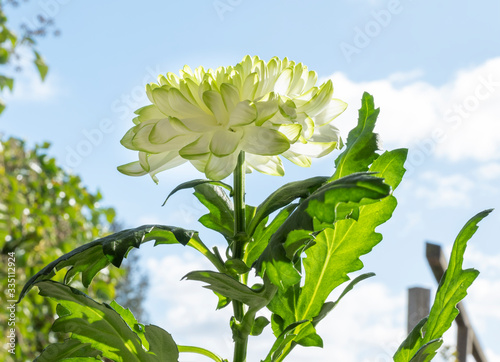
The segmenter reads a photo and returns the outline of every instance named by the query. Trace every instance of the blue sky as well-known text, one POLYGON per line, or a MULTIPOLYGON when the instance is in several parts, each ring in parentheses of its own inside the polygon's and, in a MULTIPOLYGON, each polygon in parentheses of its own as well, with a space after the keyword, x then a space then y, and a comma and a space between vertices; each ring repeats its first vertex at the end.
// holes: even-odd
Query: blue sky
MULTIPOLYGON (((222 0, 210 1, 128 1, 84 2, 73 0, 38 0, 15 10, 7 10, 13 25, 32 20, 39 11, 54 18, 63 35, 58 39, 46 38, 38 46, 51 68, 45 83, 41 84, 28 64, 19 78, 13 95, 5 95, 9 105, 0 120, 0 132, 25 138, 30 144, 52 141, 51 152, 65 168, 82 176, 85 184, 104 193, 104 204, 117 207, 119 219, 129 227, 151 222, 177 225, 200 230, 195 220, 204 213, 188 191, 177 194, 165 208, 160 208, 164 198, 179 182, 201 177, 189 164, 159 175, 159 186, 146 177, 133 178, 118 174, 115 166, 135 160, 135 154, 119 145, 120 138, 132 124, 133 111, 148 103, 143 88, 160 73, 177 72, 183 65, 213 67, 236 64, 245 55, 289 57, 317 71, 321 80, 333 79, 335 96, 348 102, 350 107, 336 122, 344 137, 353 125, 363 90, 371 92, 382 109, 378 129, 386 148, 410 147, 409 173, 396 193, 400 203, 391 222, 380 228, 385 240, 363 259, 366 271, 376 271, 377 277, 362 284, 324 323, 325 349, 299 351, 290 361, 300 361, 311 355, 317 361, 328 361, 331 355, 342 361, 388 360, 404 332, 406 287, 420 285, 435 289, 436 284, 424 259, 424 241, 429 240, 440 243, 449 251, 454 238, 467 219, 483 209, 499 206, 500 156, 500 21, 500 3, 492 0, 472 3, 467 1, 356 0, 331 2, 222 0)), ((163 283, 152 288, 147 302, 152 322, 170 331, 181 344, 211 345, 221 354, 229 356, 230 336, 226 330, 228 315, 198 305, 201 298, 216 301, 196 283, 178 281, 192 267, 203 267, 202 261, 181 248, 143 248, 143 266, 156 281, 159 275, 175 285, 163 283), (200 337, 211 328, 213 322, 221 336, 200 337)), ((500 348, 493 337, 500 332, 500 249, 498 242, 500 214, 497 210, 482 222, 468 249, 466 264, 483 271, 466 300, 470 316, 491 361, 500 361, 500 348)), ((254 174, 248 176, 247 201, 255 205, 280 184, 318 174, 330 174, 333 169, 334 153, 305 170, 287 163, 284 179, 254 174)), ((253 361, 262 356, 271 338, 252 339, 253 361)), ((215 235, 206 232, 208 244, 222 245, 215 235)), ((452 333, 445 342, 452 344, 455 338, 452 333)))

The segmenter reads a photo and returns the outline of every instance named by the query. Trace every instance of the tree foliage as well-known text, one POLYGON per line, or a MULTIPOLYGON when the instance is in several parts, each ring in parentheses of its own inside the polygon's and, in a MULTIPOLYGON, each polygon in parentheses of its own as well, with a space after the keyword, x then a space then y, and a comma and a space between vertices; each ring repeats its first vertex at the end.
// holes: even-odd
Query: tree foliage
MULTIPOLYGON (((0 277, 3 281, 7 280, 7 256, 9 252, 15 252, 16 264, 16 298, 28 276, 33 275, 49 262, 81 245, 90 239, 94 239, 108 233, 115 216, 115 211, 111 208, 100 207, 101 194, 91 192, 81 185, 81 178, 67 173, 57 166, 56 160, 45 155, 49 144, 37 146, 33 149, 28 149, 23 141, 15 138, 0 141, 0 254, 1 262, 0 277)), ((55 319, 55 303, 34 293, 29 293, 23 303, 17 305, 16 318, 17 339, 16 360, 33 360, 48 343, 54 341, 55 335, 49 334, 50 327, 55 319)), ((95 298, 101 300, 112 300, 115 295, 114 286, 123 271, 113 268, 99 274, 88 291, 95 298)), ((1 313, 0 318, 0 333, 5 337, 8 326, 6 313, 1 313)), ((0 351, 0 360, 7 360, 7 352, 3 347, 0 351)), ((5 296, 7 284, 1 283, 2 297, 5 296)), ((62 276, 56 275, 56 279, 60 280, 62 276)))
MULTIPOLYGON (((37 14, 38 25, 34 26, 26 23, 21 24, 18 35, 8 21, 8 17, 4 11, 5 6, 16 7, 20 5, 19 1, 11 0, 0 1, 0 92, 6 88, 13 92, 15 73, 21 71, 20 60, 26 55, 21 55, 21 49, 27 50, 32 53, 32 61, 43 81, 48 73, 48 67, 43 58, 36 48, 37 38, 42 37, 51 31, 54 26, 53 20, 41 14, 37 14)), ((5 104, 2 98, 0 98, 0 115, 5 108, 5 104)), ((52 34, 59 35, 59 30, 55 29, 52 34)))

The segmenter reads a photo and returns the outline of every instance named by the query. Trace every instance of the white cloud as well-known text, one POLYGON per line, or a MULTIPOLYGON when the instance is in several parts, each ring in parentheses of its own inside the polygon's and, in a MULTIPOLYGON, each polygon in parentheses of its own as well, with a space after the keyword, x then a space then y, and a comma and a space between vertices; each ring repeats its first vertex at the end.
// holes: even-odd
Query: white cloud
POLYGON ((483 179, 488 180, 493 180, 499 178, 500 178, 500 163, 495 163, 491 162, 491 163, 484 164, 477 168, 477 175, 483 179))
MULTIPOLYGON (((178 255, 170 255, 161 259, 151 258, 146 261, 147 266, 150 277, 150 285, 148 306, 153 324, 157 324, 172 334, 175 341, 182 345, 193 345, 208 348, 216 353, 225 355, 231 345, 231 337, 229 327, 230 309, 215 311, 215 307, 217 303, 217 298, 211 291, 201 288, 202 283, 193 281, 180 280, 184 275, 193 270, 202 270, 213 269, 207 261, 201 257, 194 255, 192 250, 188 250, 178 255)), ((186 355, 184 361, 195 361, 194 355, 186 355)))
POLYGON ((464 176, 459 174, 443 175, 436 172, 425 172, 418 178, 423 182, 419 182, 415 189, 415 194, 418 198, 422 198, 426 200, 429 208, 464 206, 470 204, 470 198, 469 197, 471 189, 475 186, 473 182, 464 176))
POLYGON ((485 353, 488 359, 488 361, 493 362, 500 362, 500 354, 495 353, 492 349, 488 348, 487 348, 485 353))
POLYGON ((402 86, 402 83, 406 83, 417 80, 423 76, 424 72, 421 70, 417 69, 412 71, 406 72, 397 72, 390 75, 388 79, 391 83, 398 83, 402 86))
POLYGON ((500 159, 500 58, 494 58, 476 67, 458 72, 455 78, 444 85, 436 86, 417 79, 422 72, 396 73, 386 79, 356 83, 350 80, 342 73, 331 75, 336 91, 336 96, 350 103, 347 114, 339 118, 338 124, 344 131, 353 127, 354 121, 344 125, 345 120, 356 120, 362 92, 367 91, 374 95, 376 105, 382 109, 377 127, 383 141, 394 147, 412 147, 421 151, 428 155, 435 152, 437 155, 454 161, 468 159, 483 161, 490 161, 500 159))
POLYGON ((406 299, 404 293, 393 294, 387 286, 377 282, 365 281, 359 285, 339 303, 338 307, 332 311, 328 317, 318 325, 318 333, 322 336, 325 345, 323 349, 313 348, 299 348, 290 355, 290 362, 299 362, 309 360, 313 360, 317 362, 329 362, 333 360, 345 362, 392 361, 392 356, 405 337, 406 299))
MULTIPOLYGON (((474 243, 467 246, 466 257, 465 257, 467 264, 475 267, 476 268, 480 269, 482 276, 486 276, 488 278, 493 278, 500 279, 500 254, 486 254, 480 251, 474 243)), ((451 247, 449 251, 451 253, 451 247)))

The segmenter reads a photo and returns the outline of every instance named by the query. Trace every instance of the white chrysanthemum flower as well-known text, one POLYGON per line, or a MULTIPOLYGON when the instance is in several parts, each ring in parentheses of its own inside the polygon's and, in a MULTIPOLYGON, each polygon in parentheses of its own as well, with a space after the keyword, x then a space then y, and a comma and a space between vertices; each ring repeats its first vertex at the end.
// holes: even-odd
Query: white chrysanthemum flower
POLYGON ((121 141, 126 148, 139 151, 139 160, 119 167, 120 172, 135 176, 149 173, 156 181, 155 174, 188 161, 212 180, 220 180, 230 175, 236 167, 238 155, 242 151, 246 152, 247 171, 255 170, 272 175, 284 175, 284 170, 279 156, 282 155, 300 166, 310 166, 310 157, 320 157, 332 151, 338 144, 338 130, 329 123, 346 108, 346 103, 332 98, 333 88, 330 80, 319 87, 315 86, 317 75, 306 67, 288 60, 271 59, 267 64, 258 58, 246 56, 242 62, 233 67, 221 67, 215 70, 199 67, 194 72, 186 65, 178 77, 171 73, 159 77, 158 84, 153 83, 146 86, 147 95, 152 104, 136 111, 135 126, 128 131, 121 141))

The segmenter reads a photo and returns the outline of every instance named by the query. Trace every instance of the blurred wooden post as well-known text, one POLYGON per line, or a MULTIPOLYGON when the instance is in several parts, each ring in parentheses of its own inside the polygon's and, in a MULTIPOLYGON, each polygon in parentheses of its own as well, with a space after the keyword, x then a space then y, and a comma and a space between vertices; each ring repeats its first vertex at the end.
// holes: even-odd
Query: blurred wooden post
MULTIPOLYGON (((462 303, 458 303, 457 307, 460 312, 455 320, 458 326, 457 341, 458 362, 466 362, 467 358, 467 355, 472 354, 477 362, 488 362, 481 347, 479 341, 474 332, 469 321, 469 319, 462 303)), ((439 283, 446 269, 448 264, 442 250, 440 245, 430 243, 426 242, 426 256, 429 264, 436 279, 439 283)))
POLYGON ((407 326, 408 334, 410 333, 420 320, 429 315, 430 307, 430 290, 425 288, 416 287, 408 289, 408 313, 407 326))
POLYGON ((460 326, 459 324, 457 335, 457 358, 459 362, 467 362, 467 356, 472 350, 473 333, 471 329, 465 326, 460 326))

